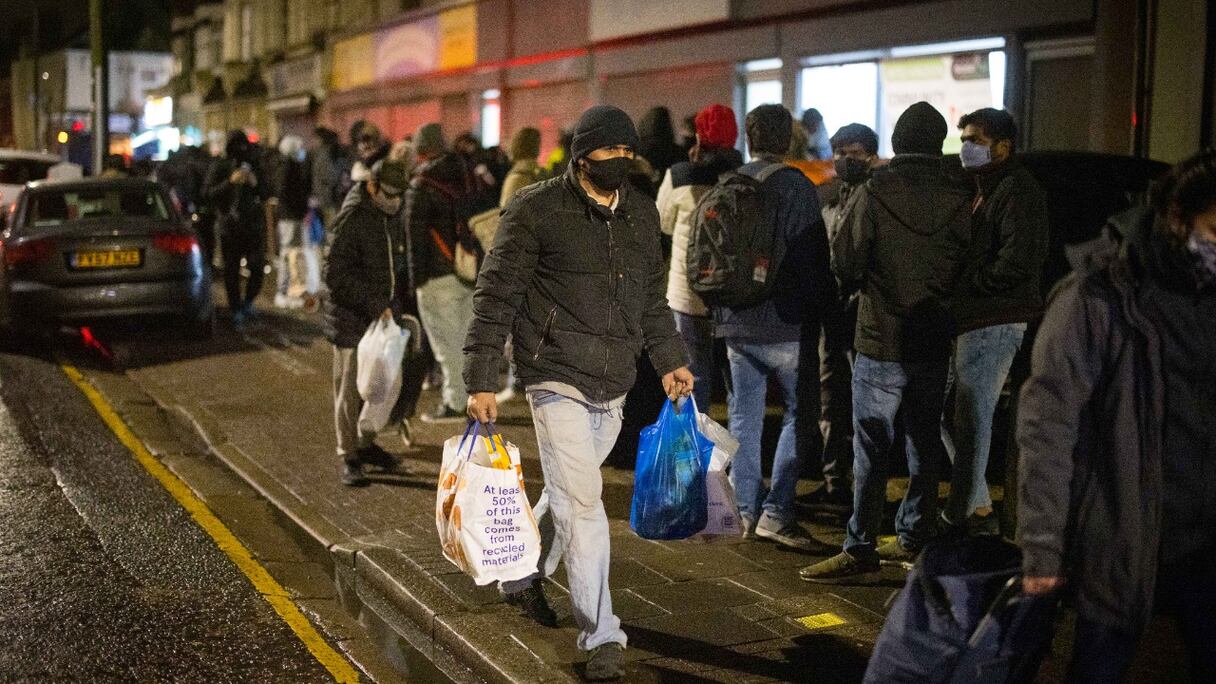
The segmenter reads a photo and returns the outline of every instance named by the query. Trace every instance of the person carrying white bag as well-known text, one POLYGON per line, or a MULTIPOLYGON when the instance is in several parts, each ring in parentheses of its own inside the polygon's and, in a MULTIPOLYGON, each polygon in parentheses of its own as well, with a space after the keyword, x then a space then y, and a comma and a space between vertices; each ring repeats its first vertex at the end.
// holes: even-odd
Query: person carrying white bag
POLYGON ((539 529, 526 495, 518 448, 504 439, 491 425, 470 421, 465 433, 446 440, 436 494, 436 525, 445 557, 481 585, 497 581, 515 581, 533 574, 540 556, 541 542, 539 529))
POLYGON ((341 481, 346 486, 367 486, 366 465, 388 472, 401 473, 400 460, 373 442, 388 416, 373 406, 364 414, 365 395, 373 398, 372 405, 388 402, 390 413, 402 383, 400 354, 395 352, 397 363, 385 363, 384 354, 390 345, 380 344, 379 361, 366 362, 358 349, 372 332, 383 336, 404 348, 404 341, 394 339, 391 329, 411 322, 413 343, 417 345, 417 321, 408 316, 412 294, 409 277, 406 231, 400 215, 403 195, 408 185, 408 170, 399 162, 385 160, 376 164, 363 184, 351 192, 334 222, 334 237, 326 266, 325 280, 329 293, 325 311, 326 331, 334 351, 332 379, 337 456, 342 460, 341 481))

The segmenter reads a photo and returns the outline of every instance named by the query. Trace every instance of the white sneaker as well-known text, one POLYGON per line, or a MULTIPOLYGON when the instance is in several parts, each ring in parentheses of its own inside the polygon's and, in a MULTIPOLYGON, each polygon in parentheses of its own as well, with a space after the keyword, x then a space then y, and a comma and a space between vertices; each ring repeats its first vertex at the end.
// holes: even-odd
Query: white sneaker
POLYGON ((285 294, 280 293, 275 295, 274 300, 274 307, 284 309, 289 308, 290 304, 290 298, 285 294))

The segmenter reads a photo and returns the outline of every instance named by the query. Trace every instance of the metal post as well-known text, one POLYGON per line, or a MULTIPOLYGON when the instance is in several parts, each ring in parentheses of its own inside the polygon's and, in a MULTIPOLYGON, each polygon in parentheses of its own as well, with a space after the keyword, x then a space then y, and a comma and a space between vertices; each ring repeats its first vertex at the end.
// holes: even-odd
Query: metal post
POLYGON ((93 85, 93 175, 100 175, 109 149, 109 81, 108 56, 103 40, 104 0, 90 0, 90 37, 93 85))

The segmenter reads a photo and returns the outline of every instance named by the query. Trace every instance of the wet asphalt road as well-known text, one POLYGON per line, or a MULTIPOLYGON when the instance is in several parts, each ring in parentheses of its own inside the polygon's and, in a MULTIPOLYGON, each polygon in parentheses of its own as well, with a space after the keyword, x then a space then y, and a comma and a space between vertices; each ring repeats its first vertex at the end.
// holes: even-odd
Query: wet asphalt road
POLYGON ((0 681, 75 681, 304 682, 331 681, 330 677, 231 562, 117 440, 57 365, 39 355, 0 354, 0 640, 0 681))

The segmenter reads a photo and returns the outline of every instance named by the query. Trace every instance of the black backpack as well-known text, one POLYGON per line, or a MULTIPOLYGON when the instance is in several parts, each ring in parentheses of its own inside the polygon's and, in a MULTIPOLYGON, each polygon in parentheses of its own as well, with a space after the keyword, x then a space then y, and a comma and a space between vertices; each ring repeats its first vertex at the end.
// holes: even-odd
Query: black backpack
POLYGON ((774 172, 791 167, 773 162, 754 177, 737 172, 728 172, 698 200, 691 219, 691 231, 686 260, 686 272, 690 287, 709 306, 744 308, 758 304, 769 298, 785 251, 785 242, 776 223, 774 207, 765 207, 760 192, 761 186, 774 172))

